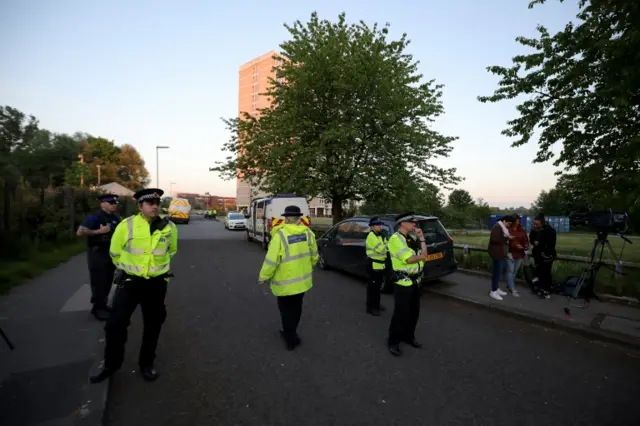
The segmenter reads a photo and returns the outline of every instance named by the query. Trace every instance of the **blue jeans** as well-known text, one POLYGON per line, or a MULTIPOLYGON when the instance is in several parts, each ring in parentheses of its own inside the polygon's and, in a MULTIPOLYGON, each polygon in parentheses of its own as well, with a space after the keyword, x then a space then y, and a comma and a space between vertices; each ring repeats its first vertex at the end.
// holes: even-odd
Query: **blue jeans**
POLYGON ((498 290, 499 286, 499 282, 502 275, 505 269, 506 263, 506 259, 493 259, 492 272, 492 291, 498 290))
POLYGON ((519 270, 523 263, 523 259, 507 259, 507 287, 511 290, 515 290, 515 278, 519 270))

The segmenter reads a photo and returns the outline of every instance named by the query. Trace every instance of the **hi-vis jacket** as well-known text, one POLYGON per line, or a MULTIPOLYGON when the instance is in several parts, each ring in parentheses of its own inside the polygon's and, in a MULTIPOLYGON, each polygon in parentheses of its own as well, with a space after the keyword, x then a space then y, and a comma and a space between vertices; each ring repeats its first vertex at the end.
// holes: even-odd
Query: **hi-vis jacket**
POLYGON ((368 235, 365 242, 366 252, 367 257, 372 260, 372 268, 375 270, 385 270, 385 263, 387 255, 387 242, 382 234, 379 235, 372 231, 368 235))
POLYGON ((424 267, 424 260, 411 264, 406 263, 407 259, 418 254, 421 254, 421 250, 415 251, 408 246, 406 237, 398 231, 389 238, 388 249, 390 254, 393 270, 398 273, 397 276, 396 284, 403 286, 408 286, 412 285, 412 281, 407 276, 416 276, 421 273, 424 267))
POLYGON ((114 264, 128 274, 146 278, 156 277, 169 272, 171 258, 177 251, 177 229, 174 223, 169 221, 163 229, 157 229, 151 234, 150 223, 139 213, 122 221, 116 228, 110 244, 110 254, 114 264))
POLYGON ((274 233, 259 275, 259 282, 270 281, 272 293, 276 296, 284 296, 298 294, 308 291, 312 286, 312 272, 318 261, 318 252, 315 237, 310 229, 303 225, 285 224, 274 233))

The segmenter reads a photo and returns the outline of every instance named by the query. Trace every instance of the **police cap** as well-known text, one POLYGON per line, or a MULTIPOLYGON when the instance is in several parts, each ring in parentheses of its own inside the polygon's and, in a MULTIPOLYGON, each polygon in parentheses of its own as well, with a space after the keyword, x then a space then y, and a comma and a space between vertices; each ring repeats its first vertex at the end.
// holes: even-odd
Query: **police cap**
POLYGON ((403 222, 410 222, 415 223, 418 221, 415 217, 413 212, 407 212, 396 216, 395 221, 396 219, 396 224, 399 224, 403 222))
POLYGON ((160 189, 156 188, 148 188, 137 191, 134 195, 134 199, 139 203, 144 201, 155 200, 160 201, 160 199, 164 193, 164 191, 160 189))
POLYGON ((377 217, 372 217, 369 222, 369 226, 382 225, 385 223, 382 221, 377 217))
POLYGON ((114 194, 105 194, 97 197, 97 201, 98 199, 102 204, 103 202, 110 203, 114 203, 114 204, 118 202, 118 196, 114 194))
POLYGON ((303 216, 303 214, 298 206, 292 205, 288 206, 286 206, 284 211, 282 215, 284 217, 299 217, 303 216))

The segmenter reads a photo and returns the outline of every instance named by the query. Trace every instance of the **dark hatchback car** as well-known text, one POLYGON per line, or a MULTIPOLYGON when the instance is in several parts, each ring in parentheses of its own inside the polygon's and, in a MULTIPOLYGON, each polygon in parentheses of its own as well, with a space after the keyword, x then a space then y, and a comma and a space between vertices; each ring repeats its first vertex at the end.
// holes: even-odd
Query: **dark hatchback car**
MULTIPOLYGON (((346 219, 335 225, 317 241, 319 253, 319 268, 324 269, 332 269, 341 270, 362 277, 368 277, 367 269, 368 261, 365 251, 365 241, 370 230, 369 224, 370 216, 359 216, 346 219)), ((428 248, 429 259, 425 264, 423 283, 451 274, 457 270, 457 263, 454 256, 453 241, 437 217, 422 215, 416 215, 419 225, 423 232, 428 248)), ((384 222, 383 233, 387 239, 397 230, 394 219, 395 215, 376 216, 384 222)), ((392 290, 391 263, 387 257, 387 275, 381 290, 388 293, 392 290)))

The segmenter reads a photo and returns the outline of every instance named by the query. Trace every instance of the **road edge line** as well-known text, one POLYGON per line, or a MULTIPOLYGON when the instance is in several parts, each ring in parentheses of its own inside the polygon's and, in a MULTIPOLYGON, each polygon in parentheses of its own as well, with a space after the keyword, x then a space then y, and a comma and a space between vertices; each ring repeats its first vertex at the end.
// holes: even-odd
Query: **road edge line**
POLYGON ((565 320, 538 313, 497 305, 486 303, 474 298, 456 295, 450 293, 442 290, 427 287, 426 290, 435 295, 454 300, 463 302, 467 304, 507 316, 522 319, 526 319, 547 327, 560 329, 575 333, 591 339, 599 340, 623 346, 634 349, 640 349, 640 340, 623 334, 596 329, 591 327, 587 327, 565 320))

